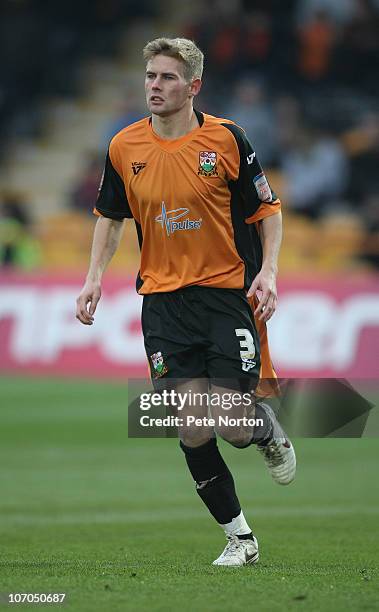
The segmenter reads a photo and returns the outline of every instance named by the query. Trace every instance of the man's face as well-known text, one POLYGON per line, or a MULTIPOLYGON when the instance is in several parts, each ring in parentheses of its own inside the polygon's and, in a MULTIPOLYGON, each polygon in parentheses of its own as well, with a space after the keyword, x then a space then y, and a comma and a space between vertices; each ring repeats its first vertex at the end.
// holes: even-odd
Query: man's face
POLYGON ((184 66, 182 62, 175 58, 162 55, 156 55, 147 64, 146 70, 145 87, 147 105, 150 112, 157 115, 166 116, 173 114, 182 108, 197 91, 200 87, 200 80, 196 79, 193 83, 189 83, 185 80, 184 73, 184 66))

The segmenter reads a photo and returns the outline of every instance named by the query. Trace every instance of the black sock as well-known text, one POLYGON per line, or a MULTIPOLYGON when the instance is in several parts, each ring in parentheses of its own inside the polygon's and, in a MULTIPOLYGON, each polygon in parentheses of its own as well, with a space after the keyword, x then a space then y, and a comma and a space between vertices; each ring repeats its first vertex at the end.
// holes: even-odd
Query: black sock
POLYGON ((185 455, 188 467, 196 484, 196 488, 197 492, 217 522, 221 524, 227 524, 240 514, 241 508, 236 494, 234 482, 232 475, 222 457, 217 446, 216 438, 213 438, 205 444, 196 448, 187 447, 180 441, 180 445, 185 455))
POLYGON ((255 419, 262 419, 264 425, 256 425, 254 428, 254 434, 250 444, 258 444, 262 446, 266 445, 272 437, 273 431, 273 424, 271 419, 266 413, 258 402, 255 407, 255 419))

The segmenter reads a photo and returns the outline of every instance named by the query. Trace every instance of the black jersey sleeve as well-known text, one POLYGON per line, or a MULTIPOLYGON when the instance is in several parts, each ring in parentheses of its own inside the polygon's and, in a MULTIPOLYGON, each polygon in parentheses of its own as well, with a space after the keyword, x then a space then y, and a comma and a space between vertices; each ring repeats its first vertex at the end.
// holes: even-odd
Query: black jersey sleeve
POLYGON ((124 182, 112 164, 108 150, 102 179, 100 185, 98 197, 95 206, 95 210, 99 212, 102 216, 121 221, 125 218, 133 218, 125 190, 124 182))
POLYGON ((239 175, 236 183, 236 187, 238 191, 243 208, 244 215, 246 219, 253 216, 257 211, 262 203, 269 204, 277 201, 277 196, 271 189, 266 177, 259 162, 256 154, 244 131, 238 125, 231 123, 223 123, 224 127, 228 129, 233 135, 236 141, 238 147, 240 159, 239 175))

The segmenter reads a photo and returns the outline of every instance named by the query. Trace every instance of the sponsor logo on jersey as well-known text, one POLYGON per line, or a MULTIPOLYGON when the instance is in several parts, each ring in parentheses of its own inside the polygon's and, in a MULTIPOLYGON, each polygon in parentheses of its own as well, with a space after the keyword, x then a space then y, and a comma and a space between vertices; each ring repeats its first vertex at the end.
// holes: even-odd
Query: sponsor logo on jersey
POLYGON ((199 162, 198 175, 205 176, 218 176, 217 165, 217 153, 213 151, 201 151, 199 154, 199 162))
POLYGON ((169 211, 166 210, 165 202, 162 202, 161 214, 156 217, 155 221, 161 224, 162 228, 165 229, 168 236, 177 231, 195 230, 200 229, 202 223, 202 219, 194 220, 184 219, 190 212, 188 208, 180 208, 169 211))
POLYGON ((247 161, 248 165, 251 165, 253 162, 256 154, 257 153, 253 152, 248 156, 247 157, 247 161))
POLYGON ((263 172, 256 176, 253 180, 259 199, 264 202, 272 202, 272 195, 271 190, 266 177, 263 172))
POLYGON ((168 372, 168 369, 165 363, 161 352, 160 351, 156 353, 155 353, 150 356, 151 362, 154 370, 153 374, 154 378, 159 378, 161 377, 168 372))
POLYGON ((134 175, 136 175, 142 170, 146 167, 147 163, 145 162, 132 162, 132 164, 131 164, 134 175))

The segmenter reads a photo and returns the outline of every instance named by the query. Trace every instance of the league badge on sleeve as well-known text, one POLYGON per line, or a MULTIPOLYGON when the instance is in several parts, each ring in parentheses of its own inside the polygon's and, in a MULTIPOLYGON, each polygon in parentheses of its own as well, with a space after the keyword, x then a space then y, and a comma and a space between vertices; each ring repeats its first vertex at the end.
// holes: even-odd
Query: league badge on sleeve
POLYGON ((272 202, 272 193, 265 174, 262 172, 254 177, 253 182, 258 195, 259 199, 264 202, 272 202))
POLYGON ((152 376, 155 378, 159 378, 161 377, 168 372, 168 369, 165 363, 161 352, 159 350, 159 352, 152 354, 150 357, 153 368, 152 376))
POLYGON ((218 176, 217 165, 217 153, 213 151, 201 151, 199 154, 199 162, 198 175, 205 176, 218 176))

